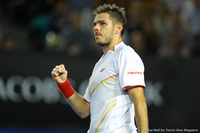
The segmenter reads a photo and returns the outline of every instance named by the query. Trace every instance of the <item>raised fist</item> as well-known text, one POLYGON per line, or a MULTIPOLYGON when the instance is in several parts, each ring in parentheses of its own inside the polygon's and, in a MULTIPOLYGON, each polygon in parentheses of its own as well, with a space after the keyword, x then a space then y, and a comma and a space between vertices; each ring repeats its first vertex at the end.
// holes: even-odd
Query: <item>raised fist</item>
POLYGON ((66 67, 62 64, 58 66, 57 66, 52 70, 51 74, 54 80, 58 83, 64 83, 66 81, 68 72, 67 71, 65 68, 66 67))

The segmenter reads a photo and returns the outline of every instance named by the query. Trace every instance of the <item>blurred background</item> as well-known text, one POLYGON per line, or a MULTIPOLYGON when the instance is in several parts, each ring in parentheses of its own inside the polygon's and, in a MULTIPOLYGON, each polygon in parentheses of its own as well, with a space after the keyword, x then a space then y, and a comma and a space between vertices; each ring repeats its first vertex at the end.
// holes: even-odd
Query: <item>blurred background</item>
POLYGON ((101 49, 95 45, 93 33, 93 19, 92 12, 98 5, 106 3, 113 3, 125 7, 128 21, 123 39, 126 44, 132 47, 141 57, 145 66, 145 77, 146 85, 145 94, 149 112, 149 123, 150 131, 157 132, 162 129, 166 132, 170 130, 199 129, 200 108, 199 104, 200 84, 199 86, 200 74, 200 0, 96 0, 0 0, 0 105, 0 133, 24 132, 29 133, 35 132, 48 133, 86 133, 89 126, 89 118, 83 119, 79 118, 67 104, 55 85, 50 73, 54 66, 63 63, 69 72, 69 79, 76 91, 83 95, 94 65, 98 60, 102 54, 101 49))

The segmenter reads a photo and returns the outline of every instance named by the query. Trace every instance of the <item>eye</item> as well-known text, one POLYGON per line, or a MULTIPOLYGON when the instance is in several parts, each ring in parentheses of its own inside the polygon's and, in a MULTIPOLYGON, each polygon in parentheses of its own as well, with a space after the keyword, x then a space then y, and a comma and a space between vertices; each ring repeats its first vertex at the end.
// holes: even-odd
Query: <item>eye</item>
POLYGON ((93 26, 96 26, 96 23, 93 23, 93 26))
POLYGON ((107 23, 102 22, 99 24, 104 25, 107 23))

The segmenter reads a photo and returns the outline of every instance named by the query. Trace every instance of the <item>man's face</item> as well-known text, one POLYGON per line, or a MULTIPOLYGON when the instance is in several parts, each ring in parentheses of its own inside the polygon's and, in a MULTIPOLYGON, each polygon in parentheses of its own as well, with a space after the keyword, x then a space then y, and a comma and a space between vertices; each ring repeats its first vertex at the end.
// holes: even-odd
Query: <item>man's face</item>
POLYGON ((97 15, 96 16, 93 23, 94 25, 93 30, 94 28, 94 32, 96 43, 101 46, 105 46, 110 45, 108 44, 112 41, 114 34, 114 28, 115 30, 112 20, 110 19, 110 15, 107 13, 101 13, 97 15))

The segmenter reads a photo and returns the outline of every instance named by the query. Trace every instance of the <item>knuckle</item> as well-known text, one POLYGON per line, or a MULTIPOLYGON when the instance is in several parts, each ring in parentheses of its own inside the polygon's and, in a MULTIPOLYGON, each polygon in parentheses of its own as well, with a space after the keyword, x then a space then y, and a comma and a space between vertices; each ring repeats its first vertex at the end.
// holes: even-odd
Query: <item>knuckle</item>
POLYGON ((62 64, 59 66, 64 69, 65 69, 65 66, 62 64))
POLYGON ((55 76, 55 72, 50 73, 54 76, 55 76))

